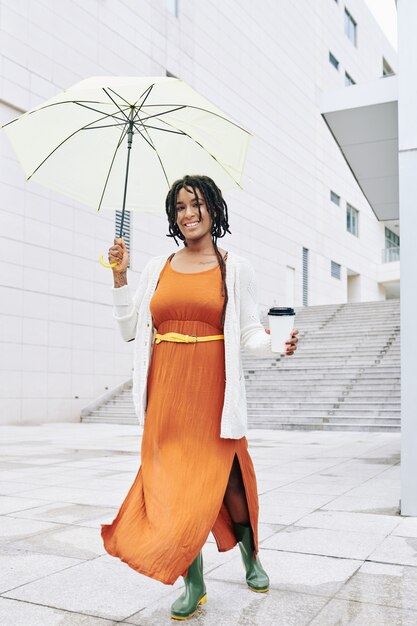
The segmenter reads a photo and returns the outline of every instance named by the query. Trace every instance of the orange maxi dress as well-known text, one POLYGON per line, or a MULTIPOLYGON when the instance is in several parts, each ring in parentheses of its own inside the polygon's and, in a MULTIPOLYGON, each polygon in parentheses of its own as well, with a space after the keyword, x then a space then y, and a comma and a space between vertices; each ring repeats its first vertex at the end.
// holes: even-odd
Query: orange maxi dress
MULTIPOLYGON (((220 438, 220 427, 225 387, 225 366, 224 339, 196 343, 180 343, 165 341, 153 345, 147 380, 147 407, 141 447, 141 466, 112 524, 101 524, 101 533, 106 551, 126 563, 138 572, 167 584, 173 584, 181 574, 185 577, 189 565, 197 555, 212 531, 219 551, 227 551, 236 545, 232 522, 223 500, 234 457, 238 456, 245 488, 256 554, 258 550, 258 500, 256 479, 246 437, 239 439, 220 438)), ((178 272, 171 267, 169 256, 160 274, 158 284, 150 303, 154 326, 158 333, 175 332, 197 336, 224 334, 220 324, 223 303, 220 266, 193 273, 178 272)))

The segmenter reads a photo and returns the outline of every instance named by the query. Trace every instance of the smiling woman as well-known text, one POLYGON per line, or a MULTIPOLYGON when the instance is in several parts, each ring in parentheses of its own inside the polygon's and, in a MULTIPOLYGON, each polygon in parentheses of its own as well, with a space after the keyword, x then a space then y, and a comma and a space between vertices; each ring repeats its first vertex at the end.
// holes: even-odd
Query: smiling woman
POLYGON ((220 268, 222 280, 222 296, 224 296, 224 304, 222 313, 221 324, 224 324, 227 303, 226 268, 224 259, 226 251, 218 249, 217 239, 225 236, 226 232, 231 233, 229 227, 227 205, 220 190, 211 178, 204 176, 186 176, 173 184, 167 196, 166 203, 166 210, 168 218, 170 235, 177 242, 176 236, 184 242, 184 249, 175 255, 174 268, 184 272, 195 272, 200 270, 203 265, 214 265, 217 261, 220 268))
POLYGON ((171 606, 171 617, 182 620, 191 617, 199 605, 206 602, 206 588, 203 575, 202 548, 212 531, 219 551, 231 550, 238 543, 246 573, 246 583, 253 592, 268 592, 269 579, 260 562, 258 552, 258 499, 256 477, 246 438, 246 410, 243 374, 239 355, 240 343, 257 354, 272 357, 269 338, 259 320, 251 265, 245 259, 217 247, 217 239, 229 231, 227 207, 220 190, 210 178, 203 176, 187 176, 173 183, 166 200, 170 236, 183 241, 185 248, 167 257, 152 259, 153 272, 144 269, 135 305, 127 304, 126 285, 113 291, 121 293, 116 316, 125 339, 135 338, 142 362, 146 345, 140 343, 142 326, 152 325, 156 330, 146 377, 146 412, 141 451, 141 467, 113 523, 102 525, 102 536, 107 553, 120 558, 136 571, 171 585, 182 574, 186 589, 171 606))

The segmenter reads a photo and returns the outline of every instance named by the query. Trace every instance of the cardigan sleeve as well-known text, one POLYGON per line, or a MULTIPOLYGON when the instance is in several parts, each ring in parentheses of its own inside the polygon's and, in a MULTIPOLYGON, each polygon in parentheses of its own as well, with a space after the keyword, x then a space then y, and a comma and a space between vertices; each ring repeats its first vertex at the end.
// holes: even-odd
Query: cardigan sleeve
POLYGON ((270 336, 266 331, 261 322, 258 308, 257 293, 257 283, 255 271, 251 263, 245 259, 245 263, 240 264, 240 315, 241 337, 241 347, 246 349, 254 355, 261 358, 272 358, 278 356, 271 349, 271 340, 270 336))
POLYGON ((123 339, 127 342, 131 341, 135 339, 139 308, 147 287, 150 276, 150 261, 148 261, 143 270, 139 280, 138 286, 132 298, 132 296, 129 284, 119 288, 112 287, 113 307, 113 316, 118 323, 120 332, 123 339))

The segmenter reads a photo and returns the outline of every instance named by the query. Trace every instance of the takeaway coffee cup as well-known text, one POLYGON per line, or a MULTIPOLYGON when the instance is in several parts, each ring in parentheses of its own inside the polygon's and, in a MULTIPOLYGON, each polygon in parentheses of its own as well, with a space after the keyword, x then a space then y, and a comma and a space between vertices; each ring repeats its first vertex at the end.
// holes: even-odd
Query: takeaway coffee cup
POLYGON ((285 307, 271 307, 268 313, 269 324, 271 340, 271 347, 272 351, 282 354, 285 354, 287 346, 285 342, 291 339, 291 332, 294 326, 295 312, 293 308, 285 307))

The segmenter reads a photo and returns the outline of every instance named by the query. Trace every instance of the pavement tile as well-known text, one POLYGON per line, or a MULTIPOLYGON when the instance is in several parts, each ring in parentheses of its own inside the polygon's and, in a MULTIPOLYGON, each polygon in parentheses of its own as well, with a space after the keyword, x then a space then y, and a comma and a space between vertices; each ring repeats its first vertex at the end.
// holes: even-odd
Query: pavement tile
POLYGON ((97 476, 107 476, 112 473, 107 470, 90 468, 90 469, 63 468, 59 465, 52 468, 37 468, 39 467, 30 468, 7 470, 1 472, 1 477, 2 481, 6 481, 12 485, 16 485, 16 490, 22 491, 21 484, 28 484, 27 489, 38 488, 45 486, 52 486, 61 484, 71 480, 82 479, 87 480, 95 474, 97 476))
POLYGON ((10 516, 0 516, 0 544, 16 541, 38 533, 47 531, 55 528, 56 524, 36 520, 22 519, 10 516))
POLYGON ((411 537, 401 537, 390 535, 369 555, 368 559, 374 561, 404 565, 417 566, 417 538, 411 537))
POLYGON ((308 476, 314 472, 307 470, 297 470, 291 471, 286 465, 285 469, 279 466, 265 466, 258 470, 256 475, 263 479, 280 481, 281 484, 285 484, 289 482, 297 480, 305 476, 308 476))
POLYGON ((363 484, 351 489, 347 495, 351 497, 362 497, 369 498, 384 497, 398 503, 400 496, 400 485, 388 487, 377 479, 372 479, 363 484))
MULTIPOLYGON (((19 494, 19 492, 23 491, 27 491, 33 488, 39 487, 39 485, 33 482, 27 481, 29 482, 19 482, 19 483, 2 480, 0 480, 0 495, 15 495, 19 494)), ((0 474, 3 476, 3 473, 0 474)))
MULTIPOLYGON (((66 487, 60 485, 40 488, 32 490, 29 493, 40 500, 52 502, 56 501, 83 504, 87 504, 99 506, 112 506, 118 503, 122 503, 123 498, 126 494, 123 486, 106 490, 70 487, 66 487)), ((27 492, 21 492, 20 496, 24 495, 27 492)))
POLYGON ((19 496, 0 496, 0 515, 7 514, 33 508, 42 504, 42 500, 32 498, 25 496, 26 491, 19 496))
POLYGON ((274 504, 260 504, 259 517, 259 521, 263 523, 269 523, 283 525, 289 525, 301 519, 317 508, 315 506, 307 508, 302 506, 296 507, 291 507, 282 505, 278 506, 274 504))
POLYGON ((56 528, 51 530, 27 537, 18 541, 14 541, 6 545, 13 545, 16 549, 29 550, 38 553, 48 554, 74 558, 82 560, 91 559, 106 553, 103 544, 100 532, 95 528, 89 528, 81 526, 61 525, 55 524, 56 528))
POLYGON ((385 536, 390 533, 395 534, 401 522, 398 517, 386 515, 375 515, 364 513, 324 510, 319 510, 305 516, 293 525, 297 526, 326 529, 332 530, 361 532, 378 534, 385 536))
POLYGON ((137 474, 137 468, 135 473, 133 474, 129 472, 124 473, 118 480, 111 479, 107 477, 90 477, 87 483, 85 479, 69 480, 62 484, 62 486, 70 488, 72 487, 82 489, 97 490, 111 491, 124 489, 127 493, 131 486, 137 474))
POLYGON ((77 613, 72 613, 37 604, 27 603, 6 598, 0 596, 0 624, 7 626, 115 626, 116 622, 77 613))
POLYGON ((315 474, 315 475, 278 487, 278 490, 283 493, 290 492, 290 493, 311 494, 321 494, 331 496, 337 496, 348 493, 361 479, 357 477, 356 481, 347 481, 339 478, 323 477, 320 475, 315 474))
MULTIPOLYGON (((95 559, 81 563, 72 567, 27 584, 4 594, 4 597, 16 599, 112 620, 121 620, 148 606, 156 600, 171 592, 173 588, 157 581, 141 575, 121 561, 107 554, 95 559)), ((175 584, 180 587, 180 580, 175 584)))
POLYGON ((332 599, 318 614, 309 624, 309 626, 409 626, 416 626, 417 622, 417 612, 384 606, 336 599, 332 599))
POLYGON ((264 479, 259 476, 259 472, 255 468, 257 480, 258 494, 261 495, 275 489, 280 488, 288 484, 287 481, 274 480, 270 479, 264 479))
POLYGON ((310 554, 326 555, 351 559, 364 559, 383 541, 383 536, 375 533, 355 532, 351 532, 344 530, 333 530, 318 528, 304 528, 299 525, 293 525, 265 540, 262 544, 264 548, 310 554))
MULTIPOLYGON (((206 582, 207 592, 207 603, 199 607, 197 612, 192 619, 192 624, 210 626, 303 626, 308 624, 326 602, 326 598, 279 590, 271 590, 266 593, 255 593, 248 589, 246 585, 238 585, 209 580, 206 582)), ((178 592, 163 598, 136 615, 132 615, 122 623, 134 624, 138 626, 172 626, 173 621, 170 617, 170 606, 179 594, 178 592)))
POLYGON ((343 495, 334 499, 322 508, 326 510, 332 510, 347 511, 399 516, 399 499, 398 495, 390 493, 379 494, 366 496, 357 496, 343 495))
POLYGON ((300 495, 299 493, 283 492, 277 489, 272 490, 259 496, 259 506, 274 504, 279 509, 280 506, 289 507, 298 507, 313 508, 315 509, 325 505, 334 499, 333 496, 324 494, 316 494, 308 493, 300 495))
MULTIPOLYGON (((30 456, 16 456, 12 459, 14 463, 20 463, 21 465, 40 466, 48 466, 61 463, 63 459, 63 455, 66 455, 66 449, 54 449, 53 453, 51 454, 47 446, 30 446, 30 456)), ((16 446, 12 449, 8 446, 7 450, 11 453, 15 450, 17 453, 21 452, 21 446, 16 446)))
POLYGON ((417 517, 411 518, 413 517, 400 517, 401 521, 399 523, 392 532, 391 534, 400 536, 405 537, 413 537, 417 538, 417 517))
POLYGON ((335 597, 360 602, 367 602, 405 609, 417 610, 417 568, 399 565, 381 563, 365 562, 355 574, 346 583, 339 591, 335 597))
POLYGON ((71 469, 59 467, 55 472, 51 473, 47 476, 43 476, 44 486, 62 485, 66 486, 68 483, 77 481, 81 484, 84 483, 84 486, 92 480, 101 480, 99 479, 108 480, 114 476, 114 471, 97 468, 84 468, 69 470, 71 469))
POLYGON ((373 463, 384 464, 398 464, 400 461, 400 454, 397 442, 393 442, 386 445, 379 446, 377 449, 368 451, 362 455, 358 455, 357 458, 362 461, 373 463))
POLYGON ((47 554, 41 554, 20 549, 7 545, 0 545, 0 594, 23 584, 33 581, 76 564, 81 561, 76 559, 47 554))
MULTIPOLYGON (((350 559, 344 559, 313 555, 278 551, 267 549, 262 545, 259 552, 259 558, 270 579, 271 588, 316 595, 333 596, 361 565, 361 561, 350 559)), ((245 575, 240 555, 237 554, 233 559, 215 569, 208 572, 207 577, 219 580, 242 583, 245 575)))
POLYGON ((107 507, 67 503, 63 502, 53 502, 40 505, 14 514, 13 517, 30 519, 67 524, 82 525, 89 526, 91 521, 98 522, 93 524, 94 527, 99 526, 98 519, 107 517, 111 517, 110 522, 114 519, 116 511, 116 507, 107 507))

